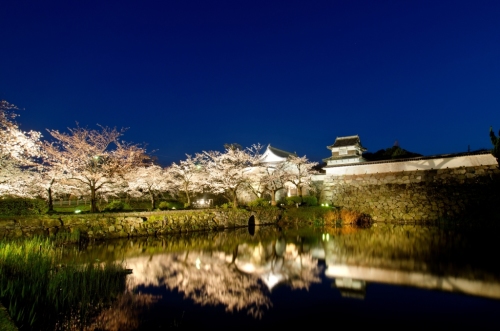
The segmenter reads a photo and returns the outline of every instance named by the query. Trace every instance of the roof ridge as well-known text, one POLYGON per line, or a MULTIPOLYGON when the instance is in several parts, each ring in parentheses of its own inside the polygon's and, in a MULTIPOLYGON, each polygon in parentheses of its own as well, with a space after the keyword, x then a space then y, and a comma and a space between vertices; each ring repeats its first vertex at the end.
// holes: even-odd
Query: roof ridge
POLYGON ((293 152, 289 152, 275 147, 271 146, 271 144, 269 144, 268 147, 273 149, 279 151, 290 154, 296 154, 295 152, 291 153, 293 152))
POLYGON ((265 153, 263 155, 269 152, 281 158, 287 158, 290 156, 296 156, 298 155, 294 152, 295 153, 290 152, 277 148, 271 146, 271 144, 269 144, 267 148, 265 153))
POLYGON ((355 138, 359 138, 359 135, 355 134, 357 135, 346 136, 338 137, 337 135, 336 139, 348 139, 355 138))

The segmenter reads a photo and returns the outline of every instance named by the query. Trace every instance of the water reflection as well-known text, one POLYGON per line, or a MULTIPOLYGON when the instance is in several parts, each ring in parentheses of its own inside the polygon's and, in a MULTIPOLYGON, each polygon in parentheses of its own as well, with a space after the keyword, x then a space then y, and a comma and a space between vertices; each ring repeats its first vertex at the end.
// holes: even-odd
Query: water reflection
POLYGON ((164 286, 170 290, 176 290, 183 293, 185 297, 201 305, 224 305, 226 312, 243 311, 259 319, 264 312, 272 306, 268 293, 278 284, 286 284, 294 289, 308 289, 311 283, 320 283, 318 261, 312 257, 310 253, 303 252, 295 243, 287 243, 284 238, 268 242, 248 243, 237 244, 231 252, 215 251, 188 250, 180 253, 169 253, 135 257, 127 259, 127 267, 134 271, 129 280, 130 290, 139 286, 164 286))
POLYGON ((134 273, 130 280, 131 289, 140 286, 164 286, 170 290, 176 290, 184 294, 184 298, 188 298, 201 305, 215 305, 222 304, 228 312, 244 309, 254 316, 260 316, 263 310, 268 308, 271 304, 270 300, 261 290, 256 278, 240 273, 232 261, 232 256, 222 252, 216 253, 205 253, 201 251, 190 251, 190 252, 170 254, 158 254, 150 258, 138 257, 127 260, 128 266, 133 269, 134 273))
MULTIPOLYGON (((176 291, 199 307, 214 306, 223 306, 226 312, 243 312, 259 320, 273 309, 273 292, 277 287, 291 291, 298 290, 309 291, 314 284, 328 283, 345 298, 365 299, 370 296, 370 283, 380 283, 458 293, 500 300, 500 276, 498 264, 486 253, 494 249, 494 235, 482 233, 465 233, 434 227, 382 225, 378 224, 370 229, 342 228, 292 228, 258 227, 253 231, 246 229, 227 232, 186 234, 177 236, 114 241, 94 244, 77 255, 83 260, 124 261, 133 272, 128 279, 129 293, 137 293, 137 289, 152 288, 163 288, 171 292, 176 291)), ((125 297, 134 312, 115 316, 138 316, 140 309, 149 307, 162 298, 151 296, 136 300, 125 297)), ((127 304, 118 304, 117 311, 123 310, 127 304)), ((131 322, 131 330, 138 325, 131 322)), ((126 323, 122 323, 120 328, 125 329, 126 323)))
POLYGON ((352 233, 346 234, 339 230, 329 230, 335 234, 332 239, 324 242, 326 268, 325 276, 334 279, 338 288, 352 288, 351 284, 361 281, 360 284, 372 282, 415 287, 473 295, 496 299, 500 299, 500 283, 498 265, 491 257, 495 240, 491 235, 482 231, 478 233, 471 232, 467 235, 459 231, 445 231, 437 227, 408 226, 400 225, 379 225, 370 229, 356 230, 352 233))
MULTIPOLYGON (((92 323, 92 324, 85 327, 84 330, 96 330, 121 331, 136 330, 140 325, 140 313, 145 309, 147 309, 157 302, 160 298, 157 296, 139 293, 127 292, 119 296, 115 301, 112 306, 102 310, 92 323)), ((67 324, 62 330, 74 330, 79 329, 78 323, 73 326, 67 324)))

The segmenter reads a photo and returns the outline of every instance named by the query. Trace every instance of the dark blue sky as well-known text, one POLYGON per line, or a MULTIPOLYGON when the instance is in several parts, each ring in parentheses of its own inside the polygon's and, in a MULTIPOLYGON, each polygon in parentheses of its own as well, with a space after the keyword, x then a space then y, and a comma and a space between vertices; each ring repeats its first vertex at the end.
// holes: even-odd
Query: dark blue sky
POLYGON ((221 150, 224 143, 238 142, 245 147, 258 142, 305 155, 315 162, 330 156, 326 146, 332 144, 337 136, 359 134, 364 145, 372 152, 392 146, 397 139, 402 148, 425 155, 458 152, 490 147, 488 132, 490 126, 500 130, 500 1, 256 1, 17 1, 4 2, 0 11, 0 97, 23 108, 19 121, 24 130, 65 129, 79 124, 93 128, 98 124, 129 128, 123 139, 136 143, 147 143, 165 165, 203 150, 221 150))

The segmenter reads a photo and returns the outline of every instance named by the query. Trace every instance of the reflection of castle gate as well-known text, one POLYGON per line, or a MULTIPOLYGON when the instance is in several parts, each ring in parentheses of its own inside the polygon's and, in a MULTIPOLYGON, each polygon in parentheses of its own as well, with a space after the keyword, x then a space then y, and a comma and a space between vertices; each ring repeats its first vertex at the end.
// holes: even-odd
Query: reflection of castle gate
POLYGON ((311 284, 320 282, 319 274, 321 269, 318 265, 317 261, 310 252, 304 252, 300 243, 294 242, 289 242, 283 237, 281 237, 268 243, 261 242, 257 245, 245 244, 238 245, 236 252, 237 257, 234 259, 234 263, 238 270, 244 273, 258 278, 271 290, 278 284, 287 284, 291 287, 297 289, 308 289, 311 284))

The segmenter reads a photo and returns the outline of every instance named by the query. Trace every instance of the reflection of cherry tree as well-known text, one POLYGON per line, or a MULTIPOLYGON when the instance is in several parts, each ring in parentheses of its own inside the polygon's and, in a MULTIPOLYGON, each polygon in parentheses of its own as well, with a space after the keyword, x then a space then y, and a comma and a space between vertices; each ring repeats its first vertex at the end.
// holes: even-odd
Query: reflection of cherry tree
POLYGON ((136 330, 140 325, 140 313, 158 301, 159 297, 149 294, 125 292, 127 293, 119 295, 116 301, 112 305, 112 306, 104 310, 99 314, 89 330, 100 330, 119 331, 136 330))
POLYGON ((272 305, 270 300, 264 293, 258 277, 242 273, 235 266, 235 254, 229 255, 222 252, 205 253, 192 251, 178 254, 164 255, 156 255, 149 257, 140 257, 127 260, 127 267, 133 269, 133 275, 131 275, 131 286, 145 285, 160 286, 164 285, 170 290, 176 289, 195 302, 202 305, 224 305, 229 312, 246 310, 249 315, 260 318, 265 310, 272 305))
POLYGON ((310 253, 304 253, 300 246, 292 243, 287 244, 283 238, 268 244, 249 245, 245 244, 238 245, 232 254, 221 252, 208 252, 196 251, 131 258, 126 260, 127 267, 134 271, 129 280, 131 289, 137 286, 165 286, 170 290, 176 290, 183 293, 185 297, 200 305, 224 305, 227 312, 240 311, 245 311, 250 315, 259 319, 272 304, 263 285, 264 283, 270 291, 277 283, 285 283, 293 289, 309 289, 311 284, 320 282, 319 276, 320 270, 316 261, 310 253))
POLYGON ((136 330, 140 325, 140 314, 146 309, 158 301, 160 297, 149 294, 137 293, 133 293, 128 291, 119 295, 113 303, 108 307, 103 307, 99 304, 93 308, 97 314, 93 320, 87 325, 83 325, 78 314, 74 314, 62 320, 56 325, 55 330, 72 330, 95 331, 101 330, 114 331, 127 331, 136 330))
POLYGON ((267 285, 270 290, 278 283, 286 283, 293 289, 308 289, 312 283, 320 283, 319 275, 320 269, 317 264, 317 260, 313 258, 310 253, 304 253, 300 247, 292 243, 287 244, 283 238, 264 246, 260 244, 256 246, 250 246, 246 244, 239 245, 238 250, 238 259, 234 262, 240 271, 258 276, 267 285))

